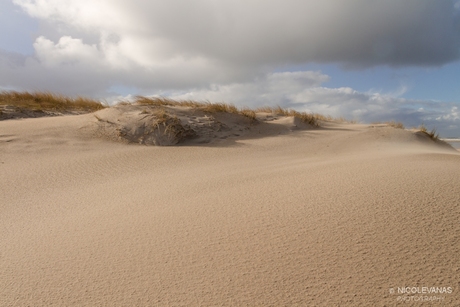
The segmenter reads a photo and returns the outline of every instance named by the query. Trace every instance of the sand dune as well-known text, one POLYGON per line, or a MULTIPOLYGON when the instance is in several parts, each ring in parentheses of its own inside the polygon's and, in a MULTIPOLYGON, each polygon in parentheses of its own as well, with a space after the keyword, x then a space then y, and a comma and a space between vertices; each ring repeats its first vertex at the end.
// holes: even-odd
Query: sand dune
POLYGON ((460 306, 460 154, 450 147, 434 142, 424 135, 389 127, 324 122, 321 128, 312 129, 290 118, 258 114, 263 120, 255 125, 245 118, 194 115, 179 117, 184 139, 177 142, 179 146, 143 146, 134 143, 144 143, 136 134, 126 113, 107 114, 101 111, 95 114, 4 121, 0 122, 0 306, 396 306, 420 306, 419 297, 438 297, 437 301, 428 303, 443 306, 460 306), (450 293, 413 294, 423 287, 451 288, 450 293), (408 287, 410 293, 397 293, 408 287))

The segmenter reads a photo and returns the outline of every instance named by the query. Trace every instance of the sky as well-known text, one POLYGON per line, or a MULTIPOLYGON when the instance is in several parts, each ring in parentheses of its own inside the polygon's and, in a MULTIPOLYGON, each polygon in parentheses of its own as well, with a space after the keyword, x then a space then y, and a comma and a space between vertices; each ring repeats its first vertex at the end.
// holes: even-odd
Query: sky
POLYGON ((429 129, 435 128, 444 137, 460 137, 460 0, 157 0, 0 0, 0 90, 50 91, 73 96, 77 95, 102 99, 110 103, 140 95, 150 95, 215 102, 225 102, 247 107, 276 106, 346 118, 365 123, 394 120, 403 122, 407 128, 424 123, 429 129))

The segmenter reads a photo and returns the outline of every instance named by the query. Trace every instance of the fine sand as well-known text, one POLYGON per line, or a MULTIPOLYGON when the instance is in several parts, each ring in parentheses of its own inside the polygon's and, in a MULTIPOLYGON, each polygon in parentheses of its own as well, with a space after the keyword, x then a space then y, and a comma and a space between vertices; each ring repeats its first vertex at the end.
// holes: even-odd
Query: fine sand
POLYGON ((172 142, 154 137, 142 138, 119 111, 103 110, 98 114, 6 120, 0 123, 0 306, 422 306, 460 306, 460 152, 433 141, 425 135, 389 127, 324 122, 320 128, 307 127, 291 118, 258 114, 263 122, 257 124, 224 115, 195 114, 179 120, 190 123, 178 132, 186 138, 175 146, 145 146, 136 143, 172 142))

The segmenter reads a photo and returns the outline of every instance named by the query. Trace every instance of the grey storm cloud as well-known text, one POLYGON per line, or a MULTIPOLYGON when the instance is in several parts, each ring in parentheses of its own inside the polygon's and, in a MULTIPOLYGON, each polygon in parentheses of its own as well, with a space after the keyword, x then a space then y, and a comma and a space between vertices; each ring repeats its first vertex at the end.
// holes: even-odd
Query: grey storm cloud
POLYGON ((452 2, 447 0, 434 1, 430 0, 389 0, 383 1, 353 0, 289 1, 246 1, 242 4, 237 1, 223 1, 213 5, 208 1, 200 2, 192 8, 195 2, 184 7, 182 1, 171 1, 171 7, 164 8, 166 14, 155 15, 150 26, 169 39, 177 50, 189 50, 194 54, 200 54, 240 64, 274 64, 314 62, 337 62, 352 67, 364 67, 378 65, 402 66, 407 65, 419 65, 423 66, 440 65, 459 59, 459 20, 452 2), (182 12, 173 14, 177 10, 182 12))
POLYGON ((429 66, 445 64, 459 58, 460 29, 459 24, 460 17, 452 0, 319 0, 315 1, 293 0, 273 0, 269 1, 253 0, 196 0, 142 1, 104 0, 98 1, 14 0, 32 16, 80 30, 88 35, 100 34, 101 38, 116 37, 119 44, 128 43, 134 48, 141 48, 153 58, 166 60, 176 57, 197 58, 237 65, 273 65, 312 62, 337 62, 352 67, 364 67, 376 65, 388 65, 392 66, 415 65, 429 66))
POLYGON ((18 62, 19 55, 2 53, 0 81, 4 87, 22 87, 34 83, 36 87, 73 93, 82 90, 82 83, 87 83, 82 94, 99 95, 115 84, 136 88, 140 91, 205 87, 215 83, 226 84, 249 81, 280 68, 312 62, 323 63, 337 63, 349 69, 360 69, 377 65, 400 66, 438 66, 459 59, 460 23, 459 5, 450 0, 318 0, 314 1, 294 0, 218 0, 171 0, 167 1, 121 0, 12 0, 16 5, 30 16, 40 21, 40 27, 33 43, 34 54, 18 62))

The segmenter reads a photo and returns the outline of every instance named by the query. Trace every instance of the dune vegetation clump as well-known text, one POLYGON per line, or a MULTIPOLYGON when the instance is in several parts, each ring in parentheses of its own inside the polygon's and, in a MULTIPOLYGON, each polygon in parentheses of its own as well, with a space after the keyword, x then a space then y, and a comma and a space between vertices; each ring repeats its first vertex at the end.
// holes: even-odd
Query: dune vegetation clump
MULTIPOLYGON (((95 112, 108 107, 97 100, 79 96, 75 98, 46 91, 29 92, 7 91, 2 91, 0 94, 0 119, 28 117, 50 116, 76 112, 81 113, 95 112)), ((239 108, 232 104, 224 103, 212 103, 208 101, 201 102, 190 100, 176 100, 164 97, 155 97, 135 96, 134 101, 121 101, 116 105, 146 105, 158 107, 187 107, 199 110, 208 113, 225 113, 242 115, 254 122, 257 121, 257 113, 269 113, 279 116, 288 116, 297 118, 306 124, 316 127, 320 126, 320 121, 334 121, 356 123, 355 121, 350 121, 343 118, 335 118, 314 113, 300 112, 295 110, 283 108, 279 106, 275 107, 263 107, 252 109, 244 107, 239 108)), ((158 120, 158 124, 165 125, 167 121, 172 128, 177 120, 170 116, 164 108, 160 108, 155 116, 158 120)), ((423 123, 417 128, 413 128, 434 140, 438 140, 439 136, 435 128, 429 131, 423 123)), ((394 121, 376 122, 372 124, 382 124, 399 129, 405 129, 403 123, 394 121)))
MULTIPOLYGON (((423 124, 422 124, 418 127, 414 127, 411 129, 413 132, 417 132, 427 136, 434 141, 440 141, 436 128, 434 128, 430 131, 428 131, 427 127, 423 124)), ((405 126, 400 122, 393 121, 389 121, 387 122, 374 122, 371 124, 376 125, 384 125, 395 128, 400 129, 405 129, 405 126)))
POLYGON ((304 123, 309 124, 313 126, 319 126, 319 124, 318 120, 322 120, 323 118, 315 114, 312 114, 304 112, 300 112, 290 109, 285 109, 279 106, 278 106, 274 108, 270 107, 263 107, 256 109, 256 112, 261 112, 272 113, 277 115, 286 116, 291 116, 297 118, 298 118, 304 122, 304 123))
POLYGON ((200 102, 188 100, 178 101, 172 99, 161 97, 153 97, 149 98, 141 96, 137 96, 133 104, 141 104, 160 106, 181 106, 197 108, 205 112, 214 113, 226 113, 239 114, 248 117, 249 119, 256 120, 256 112, 262 112, 271 113, 282 116, 292 116, 300 119, 305 123, 314 126, 320 126, 318 121, 326 118, 316 114, 312 114, 304 112, 300 112, 290 109, 284 109, 279 106, 275 108, 269 107, 265 107, 254 110, 247 108, 238 108, 232 104, 220 103, 200 102))
MULTIPOLYGON (((75 98, 49 92, 30 92, 4 91, 0 93, 0 106, 13 108, 16 112, 37 113, 41 113, 45 112, 49 115, 53 112, 59 113, 82 112, 94 112, 106 108, 107 106, 96 100, 79 96, 75 98)), ((127 105, 131 104, 138 105, 165 106, 177 106, 194 108, 209 113, 226 113, 243 115, 253 121, 257 120, 256 112, 268 112, 282 116, 292 116, 299 119, 305 123, 314 126, 319 126, 319 120, 332 120, 332 118, 317 114, 313 114, 305 112, 300 112, 290 109, 284 109, 280 107, 266 107, 253 110, 245 107, 239 108, 232 104, 222 103, 201 102, 190 100, 184 100, 178 101, 173 99, 162 97, 154 97, 136 96, 133 102, 120 101, 117 105, 127 105)), ((17 117, 12 114, 11 118, 17 117)))
MULTIPOLYGON (((0 120, 44 117, 76 114, 93 113, 96 120, 95 125, 95 134, 112 139, 148 145, 173 145, 192 140, 197 144, 212 142, 215 139, 222 139, 247 136, 257 130, 259 135, 269 125, 271 133, 281 134, 301 129, 306 130, 317 127, 323 124, 327 127, 326 122, 357 123, 343 118, 335 118, 314 113, 302 112, 280 106, 272 107, 261 107, 252 109, 222 102, 214 103, 207 101, 179 100, 163 97, 155 97, 135 96, 133 100, 120 101, 112 106, 104 104, 97 100, 80 96, 76 98, 44 91, 33 92, 1 91, 0 96, 0 120)), ((422 139, 430 139, 438 143, 442 143, 435 128, 429 131, 423 123, 418 128, 408 129, 422 139)), ((405 130, 403 123, 394 121, 374 122, 372 127, 390 127, 405 130)))
POLYGON ((429 137, 433 140, 438 140, 439 138, 439 134, 437 132, 436 128, 434 128, 430 131, 428 131, 427 127, 423 124, 416 128, 421 132, 428 136, 429 137))
POLYGON ((205 112, 212 113, 224 113, 239 114, 247 117, 252 120, 256 120, 256 115, 254 111, 247 108, 238 108, 232 104, 221 103, 201 102, 196 101, 188 100, 177 101, 172 99, 161 97, 152 97, 136 96, 134 104, 143 105, 166 106, 176 106, 189 107, 199 109, 205 112))
POLYGON ((389 121, 391 122, 387 122, 388 125, 394 128, 401 129, 405 129, 405 127, 403 123, 394 121, 389 121))
POLYGON ((100 101, 82 97, 73 98, 66 96, 49 92, 35 92, 31 93, 27 92, 5 91, 0 92, 0 105, 10 106, 22 110, 26 110, 40 112, 48 111, 59 112, 81 111, 82 112, 92 112, 106 108, 100 101))

